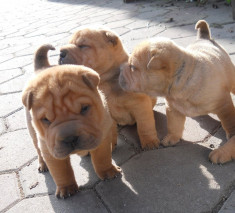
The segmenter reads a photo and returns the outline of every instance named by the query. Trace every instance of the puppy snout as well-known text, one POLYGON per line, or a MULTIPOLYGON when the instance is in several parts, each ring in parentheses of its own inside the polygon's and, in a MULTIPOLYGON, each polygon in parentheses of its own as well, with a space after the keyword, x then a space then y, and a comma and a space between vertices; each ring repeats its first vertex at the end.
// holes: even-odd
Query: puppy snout
POLYGON ((67 52, 65 51, 60 51, 60 58, 65 58, 67 54, 67 52))
POLYGON ((65 140, 64 138, 62 142, 68 146, 71 146, 74 150, 78 144, 80 140, 79 136, 68 136, 70 137, 66 137, 65 140))
POLYGON ((122 71, 119 77, 119 84, 123 90, 124 89, 126 88, 126 82, 124 78, 122 71))
POLYGON ((60 51, 59 63, 60 65, 64 63, 64 59, 65 59, 67 55, 67 51, 63 50, 60 51))

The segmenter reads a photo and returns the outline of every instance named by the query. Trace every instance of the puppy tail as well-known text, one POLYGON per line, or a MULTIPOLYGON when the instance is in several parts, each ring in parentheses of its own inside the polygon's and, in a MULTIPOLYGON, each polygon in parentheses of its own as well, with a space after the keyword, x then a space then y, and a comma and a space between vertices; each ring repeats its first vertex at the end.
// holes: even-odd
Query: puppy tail
POLYGON ((211 39, 211 35, 208 23, 204 20, 200 20, 196 23, 195 28, 197 31, 197 39, 211 39))
POLYGON ((47 54, 49 50, 55 50, 55 49, 52 45, 48 44, 44 44, 46 45, 43 45, 37 49, 34 55, 34 67, 35 71, 36 71, 43 68, 50 67, 50 65, 48 61, 48 57, 47 54))

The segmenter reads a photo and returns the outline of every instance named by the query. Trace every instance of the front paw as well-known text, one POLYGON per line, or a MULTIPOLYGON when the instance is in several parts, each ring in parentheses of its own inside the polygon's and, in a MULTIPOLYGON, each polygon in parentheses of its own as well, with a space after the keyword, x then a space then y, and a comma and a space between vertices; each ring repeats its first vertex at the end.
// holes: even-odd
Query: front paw
POLYGON ((48 168, 45 162, 44 161, 40 161, 42 162, 39 162, 38 167, 38 171, 39 173, 43 173, 48 171, 48 168))
POLYGON ((177 144, 180 140, 180 137, 178 137, 170 134, 166 136, 165 136, 163 140, 161 142, 162 145, 166 147, 169 146, 173 146, 177 144))
POLYGON ((111 179, 116 177, 120 174, 121 170, 121 168, 117 166, 112 165, 112 167, 104 171, 96 171, 96 172, 100 179, 104 180, 107 179, 111 179))
POLYGON ((157 139, 149 141, 141 141, 141 146, 143 150, 148 150, 155 149, 159 147, 160 143, 159 139, 157 137, 157 139))
POLYGON ((217 164, 221 164, 231 161, 233 158, 230 152, 223 147, 221 147, 219 148, 214 150, 209 154, 209 158, 211 162, 217 164))
POLYGON ((57 187, 56 193, 55 194, 57 198, 62 198, 64 199, 73 195, 78 192, 79 188, 78 190, 78 187, 76 183, 68 186, 66 186, 62 187, 58 186, 57 187))

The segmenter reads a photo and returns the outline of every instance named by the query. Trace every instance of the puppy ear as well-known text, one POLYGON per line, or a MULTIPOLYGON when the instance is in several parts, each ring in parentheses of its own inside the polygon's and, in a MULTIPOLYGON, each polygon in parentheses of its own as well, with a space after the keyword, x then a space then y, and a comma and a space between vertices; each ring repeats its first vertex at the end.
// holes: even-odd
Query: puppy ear
POLYGON ((100 78, 98 74, 94 72, 95 73, 87 73, 82 75, 82 78, 85 84, 91 89, 95 89, 98 85, 100 81, 100 78))
POLYGON ((33 100, 33 92, 31 91, 26 91, 28 90, 24 91, 22 97, 22 101, 25 107, 29 110, 32 108, 33 100))
POLYGON ((163 60, 158 57, 159 56, 153 55, 149 61, 147 65, 147 69, 150 70, 156 70, 165 69, 166 67, 166 65, 163 61, 163 60))
POLYGON ((118 36, 114 34, 114 33, 109 31, 105 31, 104 33, 105 37, 108 42, 112 43, 113 46, 116 46, 118 44, 118 40, 119 40, 118 36))

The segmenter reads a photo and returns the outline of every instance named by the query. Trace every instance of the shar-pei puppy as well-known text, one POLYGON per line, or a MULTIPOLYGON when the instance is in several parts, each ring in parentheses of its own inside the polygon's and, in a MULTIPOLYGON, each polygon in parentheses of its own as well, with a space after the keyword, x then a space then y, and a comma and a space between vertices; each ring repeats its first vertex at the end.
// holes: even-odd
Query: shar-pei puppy
POLYGON ((159 141, 156 130, 153 109, 156 102, 156 98, 151 98, 145 94, 135 94, 137 93, 123 91, 118 82, 120 71, 120 67, 122 63, 127 62, 128 58, 128 54, 124 48, 120 39, 117 34, 107 29, 96 27, 82 28, 72 35, 68 45, 62 46, 59 62, 61 64, 78 64, 88 66, 100 74, 100 82, 99 87, 105 94, 112 118, 116 121, 117 124, 124 125, 130 125, 137 124, 137 129, 140 140, 141 146, 144 149, 148 149, 157 148, 159 145, 159 141))
POLYGON ((91 69, 84 66, 72 65, 50 66, 47 59, 47 53, 48 49, 54 49, 49 45, 44 45, 35 53, 35 66, 37 74, 27 85, 23 92, 22 99, 23 103, 27 110, 30 134, 33 135, 35 144, 44 167, 47 166, 57 186, 56 196, 64 198, 74 194, 78 189, 70 162, 70 155, 73 154, 85 155, 89 152, 97 175, 102 179, 115 177, 120 172, 120 168, 112 164, 111 154, 112 152, 112 144, 115 144, 117 139, 116 125, 109 113, 105 98, 98 88, 100 79, 97 73, 91 69), (37 138, 40 144, 40 150, 37 145, 37 138))
POLYGON ((128 91, 145 93, 152 96, 162 96, 166 98, 167 107, 166 112, 167 117, 168 133, 162 142, 164 146, 171 146, 176 144, 181 138, 183 133, 186 116, 192 117, 212 113, 218 116, 227 135, 228 142, 219 148, 212 151, 209 156, 210 160, 214 163, 224 163, 235 158, 235 109, 232 101, 230 92, 235 93, 235 68, 229 56, 223 48, 211 38, 209 26, 203 19, 197 23, 195 28, 198 30, 197 41, 185 49, 179 46, 169 39, 158 38, 143 42, 135 48, 127 63, 121 72, 119 80, 121 86, 124 90, 128 91))

